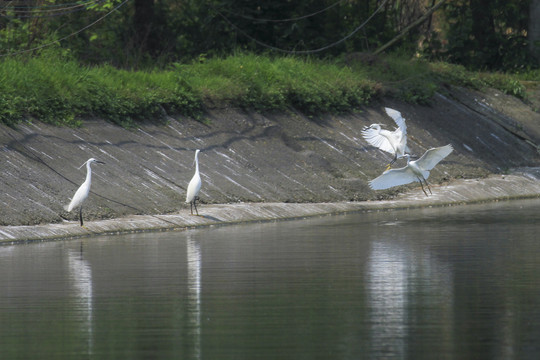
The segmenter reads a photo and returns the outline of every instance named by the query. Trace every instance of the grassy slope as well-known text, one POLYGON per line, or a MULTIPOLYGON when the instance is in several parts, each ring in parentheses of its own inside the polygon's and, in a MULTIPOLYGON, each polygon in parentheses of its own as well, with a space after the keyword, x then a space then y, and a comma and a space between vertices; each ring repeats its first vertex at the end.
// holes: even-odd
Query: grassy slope
POLYGON ((371 62, 357 61, 346 66, 337 61, 332 62, 291 57, 268 57, 249 54, 239 54, 223 59, 212 59, 185 65, 175 64, 166 70, 144 71, 129 71, 116 69, 109 66, 88 67, 50 53, 30 58, 5 58, 0 61, 0 122, 11 125, 28 118, 35 118, 52 124, 78 126, 85 116, 98 116, 128 127, 140 119, 159 119, 165 113, 198 117, 203 114, 205 106, 228 105, 258 110, 283 110, 293 107, 308 114, 326 113, 341 113, 353 110, 382 94, 398 97, 409 102, 426 103, 445 82, 479 89, 489 86, 521 98, 528 96, 521 80, 540 81, 540 72, 530 72, 520 77, 504 74, 472 73, 459 66, 442 63, 430 63, 414 60, 406 60, 390 57, 378 58, 371 62))

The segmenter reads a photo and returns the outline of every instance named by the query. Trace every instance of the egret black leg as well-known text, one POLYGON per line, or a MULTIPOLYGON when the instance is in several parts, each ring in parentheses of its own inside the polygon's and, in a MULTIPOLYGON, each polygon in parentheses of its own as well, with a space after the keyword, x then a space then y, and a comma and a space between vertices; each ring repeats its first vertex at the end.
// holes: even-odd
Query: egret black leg
POLYGON ((82 211, 82 206, 80 206, 79 217, 80 222, 80 226, 83 226, 83 222, 82 211))
POLYGON ((422 190, 427 197, 428 195, 423 186, 423 183, 421 179, 419 178, 417 178, 421 185, 422 190))
POLYGON ((393 164, 397 161, 397 152, 392 160, 387 166, 385 170, 386 171, 390 169, 393 164))
POLYGON ((199 215, 198 212, 196 204, 196 201, 200 199, 198 198, 200 197, 196 196, 193 201, 193 204, 195 208, 196 213, 197 217, 199 215))
POLYGON ((424 177, 424 181, 427 186, 430 193, 432 196, 432 192, 429 185, 429 184, 425 178, 424 177))

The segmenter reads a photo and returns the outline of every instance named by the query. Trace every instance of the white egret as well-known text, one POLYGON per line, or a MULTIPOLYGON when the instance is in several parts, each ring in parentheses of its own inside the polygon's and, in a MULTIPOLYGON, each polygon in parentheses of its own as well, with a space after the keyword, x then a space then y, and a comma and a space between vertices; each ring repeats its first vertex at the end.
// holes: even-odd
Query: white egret
POLYGON ((380 176, 369 182, 370 187, 374 190, 381 190, 396 186, 407 184, 416 181, 420 182, 422 189, 426 196, 428 196, 423 186, 423 182, 427 185, 429 192, 432 193, 427 180, 430 174, 430 172, 436 165, 453 151, 452 145, 448 144, 448 145, 427 150, 422 157, 415 161, 411 161, 409 153, 404 155, 408 158, 407 166, 402 168, 386 170, 380 176))
POLYGON ((389 108, 385 108, 386 113, 392 118, 398 127, 398 128, 393 131, 380 129, 382 124, 371 124, 370 126, 363 129, 362 134, 366 141, 373 146, 378 148, 383 151, 393 154, 394 156, 393 160, 387 165, 387 171, 393 163, 400 157, 404 157, 409 151, 407 144, 407 128, 404 119, 399 111, 389 108))
POLYGON ((198 194, 202 185, 199 169, 198 155, 200 151, 198 148, 195 152, 195 156, 194 161, 196 168, 195 173, 190 182, 187 189, 186 199, 186 203, 190 203, 191 211, 192 216, 193 214, 193 207, 195 207, 196 214, 199 215, 196 205, 196 201, 199 199, 198 194))
POLYGON ((91 164, 93 163, 104 164, 104 162, 98 160, 91 158, 88 160, 79 167, 79 169, 86 165, 87 171, 86 179, 76 192, 68 206, 63 207, 66 211, 71 212, 74 208, 79 207, 79 215, 80 225, 83 226, 82 209, 83 202, 87 199, 90 190, 91 184, 91 164))

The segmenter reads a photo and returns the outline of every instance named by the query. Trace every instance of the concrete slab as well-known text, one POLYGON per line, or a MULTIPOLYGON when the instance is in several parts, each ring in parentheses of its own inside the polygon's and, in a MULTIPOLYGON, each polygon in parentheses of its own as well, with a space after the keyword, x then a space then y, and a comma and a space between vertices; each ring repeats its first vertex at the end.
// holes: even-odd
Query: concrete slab
POLYGON ((87 237, 109 234, 121 234, 148 231, 166 231, 231 224, 292 219, 353 212, 382 211, 423 207, 450 206, 495 201, 540 197, 540 168, 520 169, 510 175, 493 175, 483 179, 469 179, 455 180, 450 183, 432 187, 433 195, 426 197, 419 187, 398 196, 391 200, 354 202, 310 203, 243 203, 208 205, 200 205, 200 216, 191 216, 188 209, 178 213, 162 215, 135 215, 109 220, 87 221, 84 229, 75 221, 66 221, 62 223, 30 226, 0 226, 0 244, 9 244, 70 238, 87 237))

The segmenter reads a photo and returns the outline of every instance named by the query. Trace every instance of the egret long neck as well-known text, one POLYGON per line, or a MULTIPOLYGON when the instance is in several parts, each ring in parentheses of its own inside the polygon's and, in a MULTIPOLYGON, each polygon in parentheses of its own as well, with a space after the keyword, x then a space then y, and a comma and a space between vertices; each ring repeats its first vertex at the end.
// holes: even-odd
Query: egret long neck
POLYGON ((198 157, 198 152, 195 156, 195 160, 196 172, 197 173, 199 172, 199 168, 198 157))
POLYGON ((91 182, 91 167, 90 162, 87 162, 86 166, 87 170, 86 178, 85 182, 90 184, 91 182))

